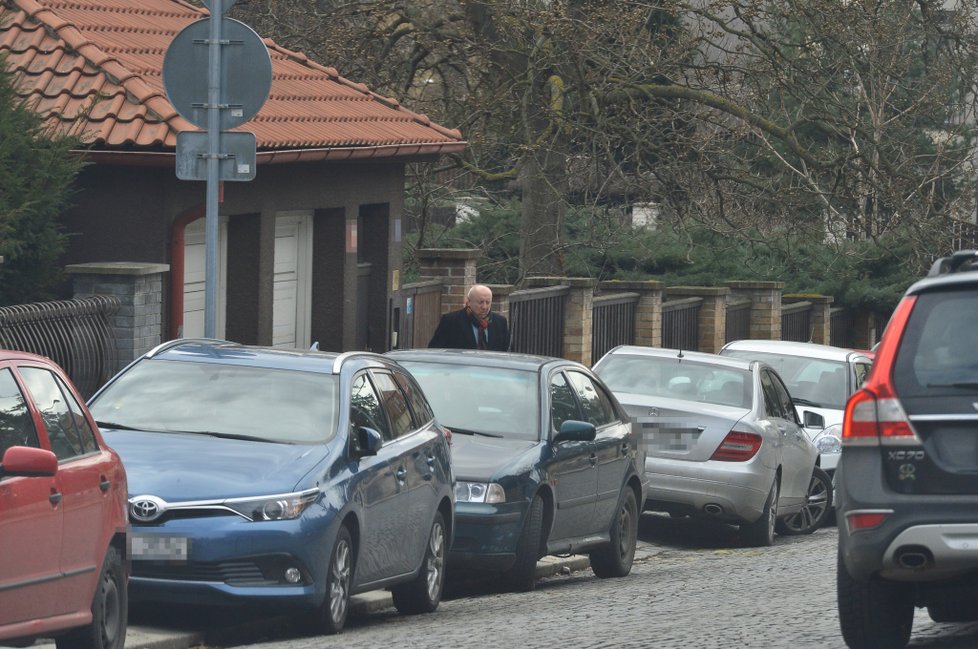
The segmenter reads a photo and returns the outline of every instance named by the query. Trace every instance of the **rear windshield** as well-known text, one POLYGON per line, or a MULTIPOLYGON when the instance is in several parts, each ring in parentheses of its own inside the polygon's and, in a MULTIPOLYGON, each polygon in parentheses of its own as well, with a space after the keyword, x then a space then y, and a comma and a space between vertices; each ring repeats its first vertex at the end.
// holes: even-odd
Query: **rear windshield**
POLYGON ((147 360, 133 366, 102 392, 90 405, 91 412, 100 425, 107 428, 130 428, 149 431, 197 433, 237 436, 281 443, 320 443, 332 438, 336 431, 338 402, 337 377, 328 374, 221 364, 158 360, 147 360))
POLYGON ((896 390, 901 397, 922 396, 933 394, 946 394, 950 391, 973 390, 978 386, 978 292, 950 292, 924 293, 919 296, 909 319, 896 357, 893 377, 896 390))
POLYGON ((722 405, 750 408, 752 404, 752 388, 751 375, 749 371, 688 361, 679 362, 675 357, 663 358, 614 354, 606 357, 595 371, 614 393, 628 393, 654 397, 675 398, 722 405))

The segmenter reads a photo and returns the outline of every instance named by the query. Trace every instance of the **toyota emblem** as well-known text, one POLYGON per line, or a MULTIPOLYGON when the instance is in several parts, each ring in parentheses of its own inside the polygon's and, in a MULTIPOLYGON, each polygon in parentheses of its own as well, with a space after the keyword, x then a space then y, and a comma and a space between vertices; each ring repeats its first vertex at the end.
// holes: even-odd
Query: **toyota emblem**
POLYGON ((130 500, 130 514, 133 519, 142 522, 150 522, 159 518, 166 511, 165 502, 158 498, 151 496, 140 496, 130 500))

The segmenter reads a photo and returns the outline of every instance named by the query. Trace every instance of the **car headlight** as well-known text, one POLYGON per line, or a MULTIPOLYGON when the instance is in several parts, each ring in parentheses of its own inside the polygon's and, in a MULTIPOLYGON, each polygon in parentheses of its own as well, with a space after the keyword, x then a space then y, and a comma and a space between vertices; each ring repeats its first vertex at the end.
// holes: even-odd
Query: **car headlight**
POLYGON ((252 498, 231 499, 224 501, 224 505, 252 521, 275 521, 296 519, 318 498, 320 492, 316 487, 302 492, 275 495, 252 498))
POLYGON ((820 432, 814 439, 815 445, 820 453, 841 453, 842 448, 841 437, 841 425, 837 424, 829 427, 820 432))
POLYGON ((457 502, 500 503, 505 502, 505 492, 501 485, 494 483, 476 483, 472 482, 458 481, 455 486, 455 494, 457 502))

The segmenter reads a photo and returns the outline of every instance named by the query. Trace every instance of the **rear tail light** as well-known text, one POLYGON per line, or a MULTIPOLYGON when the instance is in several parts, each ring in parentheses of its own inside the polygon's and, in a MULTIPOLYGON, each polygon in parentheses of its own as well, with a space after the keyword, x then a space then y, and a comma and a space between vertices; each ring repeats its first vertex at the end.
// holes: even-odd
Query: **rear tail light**
POLYGON ((892 382, 893 367, 900 340, 916 298, 908 297, 902 300, 892 316, 875 357, 873 367, 864 387, 852 395, 846 405, 842 430, 842 446, 911 445, 920 442, 900 402, 896 397, 892 382))
POLYGON ((760 435, 752 433, 731 430, 724 439, 710 458, 712 460, 736 462, 751 460, 761 447, 762 439, 760 435))
POLYGON ((880 511, 853 511, 846 514, 846 518, 848 529, 850 533, 863 530, 871 529, 879 526, 893 513, 892 510, 882 510, 880 511))

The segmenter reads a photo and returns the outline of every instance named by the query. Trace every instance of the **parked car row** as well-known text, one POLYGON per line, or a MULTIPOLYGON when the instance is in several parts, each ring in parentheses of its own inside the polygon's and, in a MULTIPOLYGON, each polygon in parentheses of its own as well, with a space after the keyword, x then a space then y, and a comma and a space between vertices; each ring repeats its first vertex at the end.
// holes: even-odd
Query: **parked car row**
POLYGON ((402 614, 428 613, 438 608, 448 571, 496 572, 517 592, 534 589, 537 559, 551 553, 586 553, 597 577, 623 577, 633 566, 639 515, 647 509, 702 516, 739 525, 747 543, 769 546, 776 535, 813 532, 831 506, 831 486, 783 379, 768 362, 664 349, 619 347, 590 369, 573 361, 511 353, 457 350, 333 353, 248 346, 216 340, 175 340, 156 347, 116 375, 84 404, 61 370, 45 359, 15 352, 0 356, 0 540, 0 641, 55 636, 59 648, 122 649, 129 601, 221 605, 250 603, 302 612, 321 633, 336 633, 344 628, 352 594, 386 587, 402 614))

